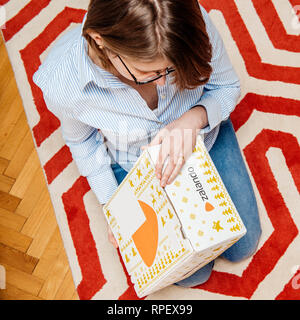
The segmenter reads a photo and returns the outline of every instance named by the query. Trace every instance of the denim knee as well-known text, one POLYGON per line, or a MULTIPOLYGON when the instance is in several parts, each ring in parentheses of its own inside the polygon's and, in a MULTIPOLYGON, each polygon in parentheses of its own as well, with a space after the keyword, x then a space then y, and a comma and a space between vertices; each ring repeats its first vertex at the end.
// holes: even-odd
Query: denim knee
POLYGON ((236 243, 220 255, 230 262, 239 262, 245 259, 250 257, 256 252, 261 235, 262 232, 260 224, 256 228, 255 233, 249 234, 251 233, 244 235, 245 239, 242 238, 236 243))
POLYGON ((175 283, 174 284, 182 287, 189 288, 199 285, 203 284, 204 283, 209 279, 214 265, 214 261, 212 261, 200 269, 198 270, 190 276, 186 278, 175 283))

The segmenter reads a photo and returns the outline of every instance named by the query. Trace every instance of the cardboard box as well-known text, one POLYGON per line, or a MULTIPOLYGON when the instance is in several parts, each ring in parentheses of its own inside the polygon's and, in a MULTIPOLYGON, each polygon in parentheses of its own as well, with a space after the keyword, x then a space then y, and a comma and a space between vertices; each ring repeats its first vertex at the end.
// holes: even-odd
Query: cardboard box
POLYGON ((237 241, 246 233, 246 229, 206 149, 201 135, 198 134, 195 147, 190 157, 185 163, 175 180, 164 188, 160 187, 160 181, 155 175, 155 166, 159 151, 160 145, 150 147, 144 151, 111 198, 103 207, 105 216, 119 245, 120 252, 137 294, 140 298, 187 277, 214 259, 237 241))

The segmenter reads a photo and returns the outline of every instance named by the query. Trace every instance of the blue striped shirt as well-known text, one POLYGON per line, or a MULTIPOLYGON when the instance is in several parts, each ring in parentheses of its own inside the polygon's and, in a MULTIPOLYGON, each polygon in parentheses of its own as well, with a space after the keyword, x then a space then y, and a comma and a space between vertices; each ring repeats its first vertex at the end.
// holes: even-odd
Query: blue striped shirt
POLYGON ((209 80, 205 85, 192 90, 185 90, 180 94, 175 85, 171 83, 172 73, 166 76, 166 80, 163 86, 157 85, 158 107, 152 111, 137 90, 121 81, 118 77, 94 64, 87 53, 87 41, 82 35, 82 28, 86 18, 85 14, 82 24, 71 29, 58 39, 33 77, 34 83, 42 90, 45 102, 49 110, 58 117, 61 123, 62 136, 70 150, 81 175, 86 177, 92 190, 101 204, 105 204, 119 186, 110 165, 116 162, 127 171, 131 169, 141 153, 140 147, 149 143, 163 127, 181 116, 195 105, 201 105, 205 107, 208 117, 208 125, 199 132, 204 135, 205 145, 209 151, 218 135, 220 122, 227 119, 235 107, 240 94, 240 83, 226 52, 223 42, 217 30, 205 9, 200 5, 206 25, 207 30, 213 49, 213 55, 211 63, 213 71, 209 80))

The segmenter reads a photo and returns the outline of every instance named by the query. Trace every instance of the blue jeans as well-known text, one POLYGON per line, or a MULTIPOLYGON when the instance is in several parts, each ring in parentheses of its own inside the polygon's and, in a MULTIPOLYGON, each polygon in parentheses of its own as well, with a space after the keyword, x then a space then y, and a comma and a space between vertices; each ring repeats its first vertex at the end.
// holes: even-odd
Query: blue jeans
MULTIPOLYGON (((261 229, 257 205, 251 182, 246 168, 230 118, 225 121, 221 122, 219 133, 215 142, 209 153, 231 197, 247 229, 247 234, 220 255, 231 262, 236 262, 244 259, 252 255, 256 250, 261 233, 261 229)), ((192 287, 206 282, 210 276, 215 261, 212 261, 187 278, 180 281, 174 284, 186 287, 192 287)), ((119 184, 120 184, 127 174, 117 163, 113 163, 112 168, 119 184)))

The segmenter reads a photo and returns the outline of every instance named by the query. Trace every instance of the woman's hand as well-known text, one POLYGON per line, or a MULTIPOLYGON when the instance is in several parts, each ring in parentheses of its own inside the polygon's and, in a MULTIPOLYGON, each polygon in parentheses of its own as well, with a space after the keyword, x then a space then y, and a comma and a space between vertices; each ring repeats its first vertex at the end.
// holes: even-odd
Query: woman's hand
POLYGON ((108 238, 111 243, 112 243, 115 248, 118 248, 118 244, 115 238, 109 225, 108 226, 108 238))
POLYGON ((196 142, 197 135, 201 128, 205 127, 208 123, 207 114, 205 108, 201 106, 197 106, 184 113, 181 117, 170 123, 158 132, 150 144, 140 147, 143 149, 154 145, 161 144, 161 146, 156 166, 156 175, 158 179, 161 179, 161 186, 164 187, 168 184, 172 183, 181 169, 185 162, 193 152, 196 142), (165 160, 169 156, 168 163, 162 175, 162 170, 165 160))

